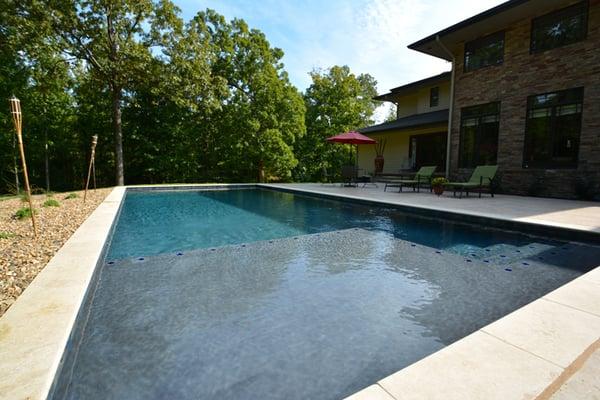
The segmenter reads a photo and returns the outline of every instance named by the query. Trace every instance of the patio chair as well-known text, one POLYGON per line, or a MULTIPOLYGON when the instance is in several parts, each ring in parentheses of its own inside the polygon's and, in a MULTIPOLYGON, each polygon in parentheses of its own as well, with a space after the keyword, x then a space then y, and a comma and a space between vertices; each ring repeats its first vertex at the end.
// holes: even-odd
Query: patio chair
POLYGON ((341 175, 342 179, 342 186, 351 186, 355 187, 357 186, 358 170, 355 166, 351 165, 347 165, 342 167, 341 175))
POLYGON ((456 192, 460 191, 460 198, 463 192, 464 190, 467 198, 470 190, 478 190, 479 194, 479 198, 481 198, 481 194, 484 189, 488 189, 492 197, 494 197, 493 187, 492 183, 496 175, 498 169, 498 165, 486 165, 482 166, 477 166, 473 172, 470 178, 467 182, 450 182, 445 184, 444 186, 452 188, 454 192, 453 195, 456 196, 456 192))
POLYGON ((412 187, 414 192, 415 190, 419 192, 422 184, 428 185, 431 192, 431 180, 434 173, 438 166, 422 166, 414 176, 413 179, 403 179, 391 180, 387 181, 383 191, 386 191, 388 187, 398 187, 400 192, 402 192, 402 187, 407 186, 412 187))
POLYGON ((332 183, 334 178, 336 178, 331 174, 329 174, 327 169, 324 165, 322 168, 322 179, 323 179, 321 183, 323 185, 330 183, 332 183))

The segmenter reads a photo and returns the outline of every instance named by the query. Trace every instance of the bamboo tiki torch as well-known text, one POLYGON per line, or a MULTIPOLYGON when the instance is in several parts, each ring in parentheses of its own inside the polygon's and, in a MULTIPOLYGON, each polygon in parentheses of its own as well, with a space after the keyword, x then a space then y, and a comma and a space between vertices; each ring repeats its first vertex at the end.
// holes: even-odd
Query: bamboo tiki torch
MULTIPOLYGON (((91 149, 90 161, 89 165, 88 172, 84 194, 84 204, 86 200, 89 183, 91 176, 92 170, 93 168, 95 173, 95 170, 94 162, 95 156, 95 149, 97 144, 98 136, 93 134, 92 138, 91 149)), ((94 175, 94 186, 95 184, 95 174, 94 175)))
POLYGON ((9 100, 11 109, 11 113, 15 127, 22 163, 24 178, 25 188, 27 193, 31 216, 34 237, 37 237, 37 232, 31 194, 26 163, 24 148, 22 138, 22 115, 20 103, 20 100, 13 95, 9 100))

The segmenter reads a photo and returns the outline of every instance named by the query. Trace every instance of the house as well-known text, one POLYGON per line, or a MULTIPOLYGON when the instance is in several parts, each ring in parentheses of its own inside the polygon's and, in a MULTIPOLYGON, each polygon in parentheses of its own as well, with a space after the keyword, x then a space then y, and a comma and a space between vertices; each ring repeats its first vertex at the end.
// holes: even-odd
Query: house
MULTIPOLYGON (((395 173, 416 169, 424 165, 438 165, 439 171, 445 171, 446 147, 447 140, 450 91, 450 71, 438 75, 392 89, 389 93, 378 96, 376 100, 391 102, 396 105, 397 119, 393 121, 361 129, 360 132, 378 141, 386 140, 385 157, 384 173, 395 173)), ((359 167, 366 171, 374 171, 375 149, 371 146, 360 146, 358 150, 359 167)))
POLYGON ((453 177, 467 177, 477 164, 498 164, 501 172, 500 183, 502 191, 509 193, 571 198, 588 197, 600 182, 600 0, 579 1, 567 0, 511 0, 409 45, 411 49, 452 62, 452 70, 450 78, 448 172, 453 177))

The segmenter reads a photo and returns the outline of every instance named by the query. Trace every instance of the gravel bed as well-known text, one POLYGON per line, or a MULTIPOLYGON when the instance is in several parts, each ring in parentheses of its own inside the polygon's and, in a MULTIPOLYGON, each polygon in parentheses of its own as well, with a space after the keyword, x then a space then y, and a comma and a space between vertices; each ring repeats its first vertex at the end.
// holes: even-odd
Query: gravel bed
POLYGON ((17 197, 6 199, 0 199, 0 317, 6 311, 74 232, 110 192, 111 187, 89 192, 85 205, 83 201, 83 191, 78 191, 63 193, 56 193, 51 196, 44 195, 33 195, 34 207, 37 211, 36 218, 38 237, 34 239, 30 218, 19 219, 15 218, 15 212, 22 207, 29 207, 28 203, 17 197), (61 205, 44 207, 43 203, 49 199, 55 199, 61 205), (76 193, 79 197, 68 199, 64 198, 71 193, 76 193))

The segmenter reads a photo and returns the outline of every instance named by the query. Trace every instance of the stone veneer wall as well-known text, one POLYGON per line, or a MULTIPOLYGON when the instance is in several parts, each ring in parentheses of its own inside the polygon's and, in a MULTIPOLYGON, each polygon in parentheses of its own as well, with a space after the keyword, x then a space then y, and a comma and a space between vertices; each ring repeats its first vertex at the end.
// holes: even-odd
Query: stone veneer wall
MULTIPOLYGON (((505 193, 539 195, 554 197, 573 198, 577 195, 575 184, 577 177, 586 177, 600 185, 600 0, 590 0, 587 39, 577 43, 535 54, 530 54, 530 42, 531 20, 537 15, 528 17, 505 29, 505 51, 504 64, 464 73, 464 45, 456 56, 455 98, 451 144, 451 171, 455 177, 470 176, 471 170, 458 169, 459 136, 461 108, 496 101, 501 102, 498 154, 498 163, 501 176, 501 191, 505 193), (531 95, 572 88, 584 86, 584 98, 578 169, 558 169, 550 170, 522 168, 527 99, 531 95)), ((552 10, 542 10, 539 15, 544 15, 552 10)))

